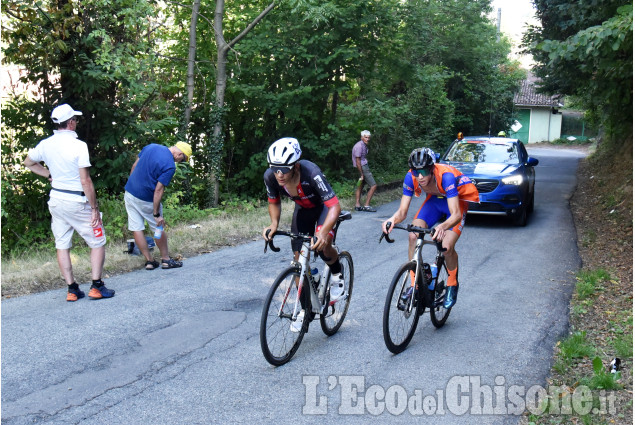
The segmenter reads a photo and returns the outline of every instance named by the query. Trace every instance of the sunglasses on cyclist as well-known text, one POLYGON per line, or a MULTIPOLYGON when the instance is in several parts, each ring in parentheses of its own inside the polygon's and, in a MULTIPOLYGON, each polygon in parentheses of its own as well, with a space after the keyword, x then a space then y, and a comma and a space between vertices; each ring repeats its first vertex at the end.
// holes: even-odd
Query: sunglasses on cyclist
POLYGON ((412 173, 414 177, 418 177, 420 173, 423 177, 430 175, 431 171, 430 169, 412 169, 411 172, 412 173))
POLYGON ((279 173, 284 174, 290 173, 294 165, 286 166, 270 165, 270 167, 274 173, 275 174, 279 173))

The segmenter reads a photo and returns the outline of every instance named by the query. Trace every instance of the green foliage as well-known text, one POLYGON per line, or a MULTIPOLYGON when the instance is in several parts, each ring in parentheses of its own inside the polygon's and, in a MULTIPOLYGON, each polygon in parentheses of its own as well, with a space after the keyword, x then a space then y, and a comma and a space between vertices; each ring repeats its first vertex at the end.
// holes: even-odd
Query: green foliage
POLYGON ((442 152, 447 148, 447 144, 451 139, 453 131, 455 105, 449 99, 445 88, 451 76, 442 66, 422 66, 419 76, 419 83, 409 91, 406 101, 409 106, 404 114, 400 117, 403 128, 408 130, 410 138, 413 142, 408 147, 407 152, 402 152, 402 165, 406 163, 407 156, 412 149, 423 146, 429 147, 436 151, 442 152))
POLYGON ((32 3, 18 0, 2 3, 3 21, 2 27, 4 62, 14 64, 25 70, 19 80, 19 84, 28 84, 33 93, 9 93, 9 100, 3 104, 2 143, 3 186, 2 201, 3 252, 22 246, 21 238, 36 243, 50 241, 50 231, 42 232, 42 228, 50 226, 45 204, 49 186, 20 165, 29 150, 52 132, 51 111, 56 104, 66 103, 83 112, 77 130, 80 139, 88 144, 92 167, 91 172, 98 195, 117 194, 122 191, 136 152, 150 141, 168 141, 173 139, 165 129, 173 123, 159 95, 162 75, 153 52, 155 37, 160 35, 155 18, 157 10, 149 2, 126 0, 108 1, 100 0, 72 1, 61 3, 32 3))
POLYGON ((618 382, 621 376, 621 372, 610 373, 605 366, 604 366, 600 357, 595 357, 592 362, 593 366, 593 375, 590 377, 585 377, 580 380, 580 383, 587 386, 592 389, 597 389, 612 390, 621 389, 622 385, 618 382))
POLYGON ((628 333, 616 338, 612 342, 612 344, 618 357, 632 359, 633 355, 633 337, 632 333, 628 333))
POLYGON ((600 283, 609 281, 610 275, 608 272, 602 269, 595 270, 581 270, 576 277, 577 282, 576 287, 578 296, 582 301, 595 293, 600 283))
POLYGON ((173 191, 164 196, 163 204, 164 212, 164 217, 168 224, 177 223, 187 223, 208 217, 211 213, 211 209, 198 209, 195 205, 185 204, 181 201, 184 195, 183 191, 173 191))
POLYGON ((29 139, 38 139, 43 135, 35 124, 37 120, 34 114, 20 114, 19 110, 30 110, 35 107, 35 103, 22 97, 14 99, 8 103, 8 107, 2 111, 3 119, 1 147, 2 152, 1 159, 2 163, 1 192, 2 254, 35 246, 51 244, 50 217, 47 204, 47 194, 50 189, 50 183, 43 178, 32 173, 22 165, 30 146, 24 143, 29 139))
POLYGON ((566 360, 577 359, 591 356, 595 353, 595 349, 586 341, 586 332, 575 332, 567 338, 560 342, 560 357, 566 360))
POLYGON ((102 220, 107 237, 112 240, 125 240, 131 237, 131 233, 127 230, 128 225, 127 214, 124 201, 123 196, 108 195, 99 198, 100 210, 102 214, 102 220))
POLYGON ((407 2, 406 34, 412 34, 414 39, 407 39, 410 61, 417 64, 419 69, 426 66, 439 67, 447 80, 446 89, 446 96, 453 104, 453 128, 452 135, 459 131, 469 134, 486 134, 490 128, 508 128, 512 120, 513 96, 524 76, 516 64, 511 64, 507 58, 510 46, 506 40, 496 42, 496 28, 486 19, 491 7, 488 1, 476 1, 460 0, 455 2, 439 1, 419 1, 407 2))
MULTIPOLYGON (((378 182, 403 174, 410 150, 425 145, 442 152, 459 130, 467 134, 487 131, 490 125, 503 128, 512 120, 512 98, 522 74, 507 58, 509 43, 496 41, 496 28, 488 20, 489 0, 403 1, 331 0, 320 2, 297 0, 281 2, 230 50, 227 66, 227 86, 224 105, 216 106, 216 49, 213 23, 215 2, 202 2, 197 27, 195 85, 190 120, 186 127, 182 113, 186 105, 185 88, 191 9, 181 4, 126 0, 71 0, 62 4, 14 0, 2 3, 3 19, 4 61, 26 70, 22 81, 37 89, 33 99, 13 95, 3 107, 2 144, 2 252, 21 246, 21 236, 32 242, 51 243, 45 200, 48 185, 19 165, 29 149, 51 132, 50 112, 55 103, 66 102, 85 113, 78 127, 79 138, 89 144, 92 177, 107 214, 106 229, 111 238, 127 235, 119 198, 136 154, 148 143, 170 144, 185 138, 193 147, 193 168, 179 167, 165 199, 168 220, 197 220, 197 210, 208 208, 218 178, 222 201, 264 200, 263 177, 266 149, 275 140, 286 135, 299 138, 304 157, 318 164, 336 190, 345 193, 354 174, 349 153, 364 128, 373 133, 369 157, 378 182)), ((257 0, 228 4, 223 22, 223 37, 229 41, 242 32, 271 1, 257 0)))
POLYGON ((538 62, 535 71, 542 79, 544 92, 577 96, 586 109, 599 120, 614 138, 632 133, 632 88, 633 12, 632 1, 612 0, 601 2, 585 0, 574 3, 563 0, 536 0, 535 4, 542 26, 530 28, 524 39, 525 46, 538 62))

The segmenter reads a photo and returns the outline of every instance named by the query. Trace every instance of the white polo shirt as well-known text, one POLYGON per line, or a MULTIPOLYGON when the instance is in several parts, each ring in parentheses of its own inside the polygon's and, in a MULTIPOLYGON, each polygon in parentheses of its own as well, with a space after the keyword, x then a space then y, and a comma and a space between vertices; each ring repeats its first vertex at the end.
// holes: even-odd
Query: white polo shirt
MULTIPOLYGON (((43 140, 34 148, 27 153, 30 159, 36 162, 44 161, 51 172, 52 182, 52 186, 59 189, 69 190, 83 192, 79 172, 79 168, 86 168, 91 166, 89 159, 88 149, 86 143, 78 139, 75 131, 67 130, 55 130, 52 136, 43 140)), ((86 196, 77 195, 51 190, 50 197, 53 198, 81 202, 87 202, 86 196)))

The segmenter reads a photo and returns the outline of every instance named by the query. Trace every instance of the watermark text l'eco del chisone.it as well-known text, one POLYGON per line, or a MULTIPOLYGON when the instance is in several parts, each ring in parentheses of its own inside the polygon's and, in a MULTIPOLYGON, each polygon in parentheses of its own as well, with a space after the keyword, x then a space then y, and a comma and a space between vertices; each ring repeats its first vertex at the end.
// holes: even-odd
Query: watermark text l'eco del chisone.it
POLYGON ((521 415, 527 412, 538 415, 547 414, 577 415, 582 416, 590 414, 597 415, 616 414, 615 404, 616 396, 614 392, 602 390, 593 393, 589 387, 579 386, 574 389, 564 386, 538 386, 508 385, 504 376, 497 376, 493 385, 482 384, 480 375, 466 375, 452 377, 443 388, 426 392, 421 389, 408 389, 400 385, 385 386, 374 384, 368 385, 363 375, 330 375, 322 384, 319 375, 303 375, 302 380, 305 391, 305 402, 301 413, 308 415, 327 415, 330 409, 337 409, 337 413, 343 415, 380 415, 386 412, 392 415, 430 416, 436 415, 521 415), (324 389, 325 383, 329 387, 324 389))

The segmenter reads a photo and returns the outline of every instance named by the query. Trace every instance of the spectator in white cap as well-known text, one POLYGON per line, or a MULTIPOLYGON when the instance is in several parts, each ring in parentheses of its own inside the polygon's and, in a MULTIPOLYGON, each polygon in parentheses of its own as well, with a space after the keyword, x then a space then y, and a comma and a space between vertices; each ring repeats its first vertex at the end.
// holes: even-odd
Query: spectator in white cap
POLYGON ((70 254, 73 233, 77 231, 83 238, 91 249, 90 257, 92 273, 92 283, 88 296, 92 299, 110 298, 114 296, 115 291, 107 288, 101 279, 105 258, 105 250, 106 238, 93 184, 89 171, 90 164, 88 150, 86 143, 78 139, 75 129, 81 112, 75 110, 67 104, 58 105, 52 112, 51 119, 56 125, 56 129, 51 137, 43 140, 34 148, 29 151, 24 163, 31 171, 49 180, 52 185, 48 204, 52 219, 51 227, 55 238, 58 264, 68 286, 67 301, 76 301, 84 297, 84 293, 74 279, 70 254), (45 161, 47 168, 39 163, 45 161))

